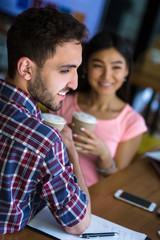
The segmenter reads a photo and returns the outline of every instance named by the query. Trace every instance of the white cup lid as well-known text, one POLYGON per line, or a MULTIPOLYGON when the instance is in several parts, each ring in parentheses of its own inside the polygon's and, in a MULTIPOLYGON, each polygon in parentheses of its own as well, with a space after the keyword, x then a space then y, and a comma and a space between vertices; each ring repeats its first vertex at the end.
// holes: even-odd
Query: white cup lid
POLYGON ((73 117, 79 120, 87 123, 96 124, 97 123, 97 119, 93 116, 89 114, 82 112, 74 112, 73 115, 73 117))
POLYGON ((49 113, 44 113, 42 114, 44 118, 44 121, 51 123, 61 124, 65 124, 66 122, 67 121, 63 118, 57 115, 56 115, 49 113))

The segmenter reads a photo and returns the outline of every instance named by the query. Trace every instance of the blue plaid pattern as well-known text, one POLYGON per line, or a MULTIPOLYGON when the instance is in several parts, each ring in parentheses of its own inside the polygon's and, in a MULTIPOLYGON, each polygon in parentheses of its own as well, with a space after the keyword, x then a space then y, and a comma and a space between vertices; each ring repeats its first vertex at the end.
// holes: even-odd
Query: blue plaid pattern
POLYGON ((73 226, 83 219, 85 215, 87 206, 87 200, 86 195, 82 192, 78 186, 76 177, 73 174, 73 166, 68 160, 67 153, 60 134, 57 130, 43 123, 43 118, 40 110, 36 102, 29 95, 13 85, 3 80, 0 80, 0 234, 12 233, 21 229, 30 221, 43 201, 48 205, 53 215, 61 226, 73 226))

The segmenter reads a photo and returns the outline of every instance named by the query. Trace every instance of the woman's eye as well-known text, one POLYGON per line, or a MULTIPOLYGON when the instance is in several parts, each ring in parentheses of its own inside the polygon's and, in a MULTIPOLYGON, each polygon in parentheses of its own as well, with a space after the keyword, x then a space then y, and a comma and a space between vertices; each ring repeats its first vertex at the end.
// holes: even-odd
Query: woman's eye
POLYGON ((97 64, 93 64, 93 67, 96 68, 102 68, 104 66, 97 64))
POLYGON ((121 66, 114 66, 113 69, 121 69, 121 66))

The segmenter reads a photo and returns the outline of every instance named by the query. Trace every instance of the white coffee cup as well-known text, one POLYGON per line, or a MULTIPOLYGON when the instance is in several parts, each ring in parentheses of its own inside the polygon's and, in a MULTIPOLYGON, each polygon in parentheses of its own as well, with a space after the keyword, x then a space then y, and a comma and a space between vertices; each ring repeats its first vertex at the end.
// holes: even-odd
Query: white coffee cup
POLYGON ((61 130, 63 129, 65 124, 66 124, 66 120, 63 118, 57 115, 56 115, 49 113, 43 113, 44 122, 53 127, 59 130, 59 131, 63 131, 61 130))
POLYGON ((93 116, 89 114, 82 112, 74 112, 72 116, 72 120, 75 125, 72 130, 72 132, 82 136, 87 136, 84 132, 79 129, 81 128, 85 128, 91 131, 93 131, 97 123, 97 119, 93 116))

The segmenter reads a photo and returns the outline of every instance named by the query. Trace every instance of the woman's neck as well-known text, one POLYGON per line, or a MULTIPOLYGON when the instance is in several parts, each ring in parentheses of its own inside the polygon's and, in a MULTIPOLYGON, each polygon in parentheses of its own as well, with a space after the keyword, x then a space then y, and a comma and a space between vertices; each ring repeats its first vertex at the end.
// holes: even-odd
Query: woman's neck
POLYGON ((100 95, 93 91, 88 92, 90 93, 80 93, 78 99, 80 101, 78 101, 80 105, 86 105, 86 107, 90 108, 94 108, 94 109, 102 111, 111 110, 117 106, 114 105, 117 105, 117 101, 121 101, 115 94, 105 95, 100 95))
POLYGON ((91 91, 92 92, 86 93, 80 93, 78 96, 78 104, 82 111, 86 112, 94 116, 98 119, 112 119, 118 116, 120 112, 121 112, 125 105, 126 104, 115 95, 100 96, 95 93, 91 91))

